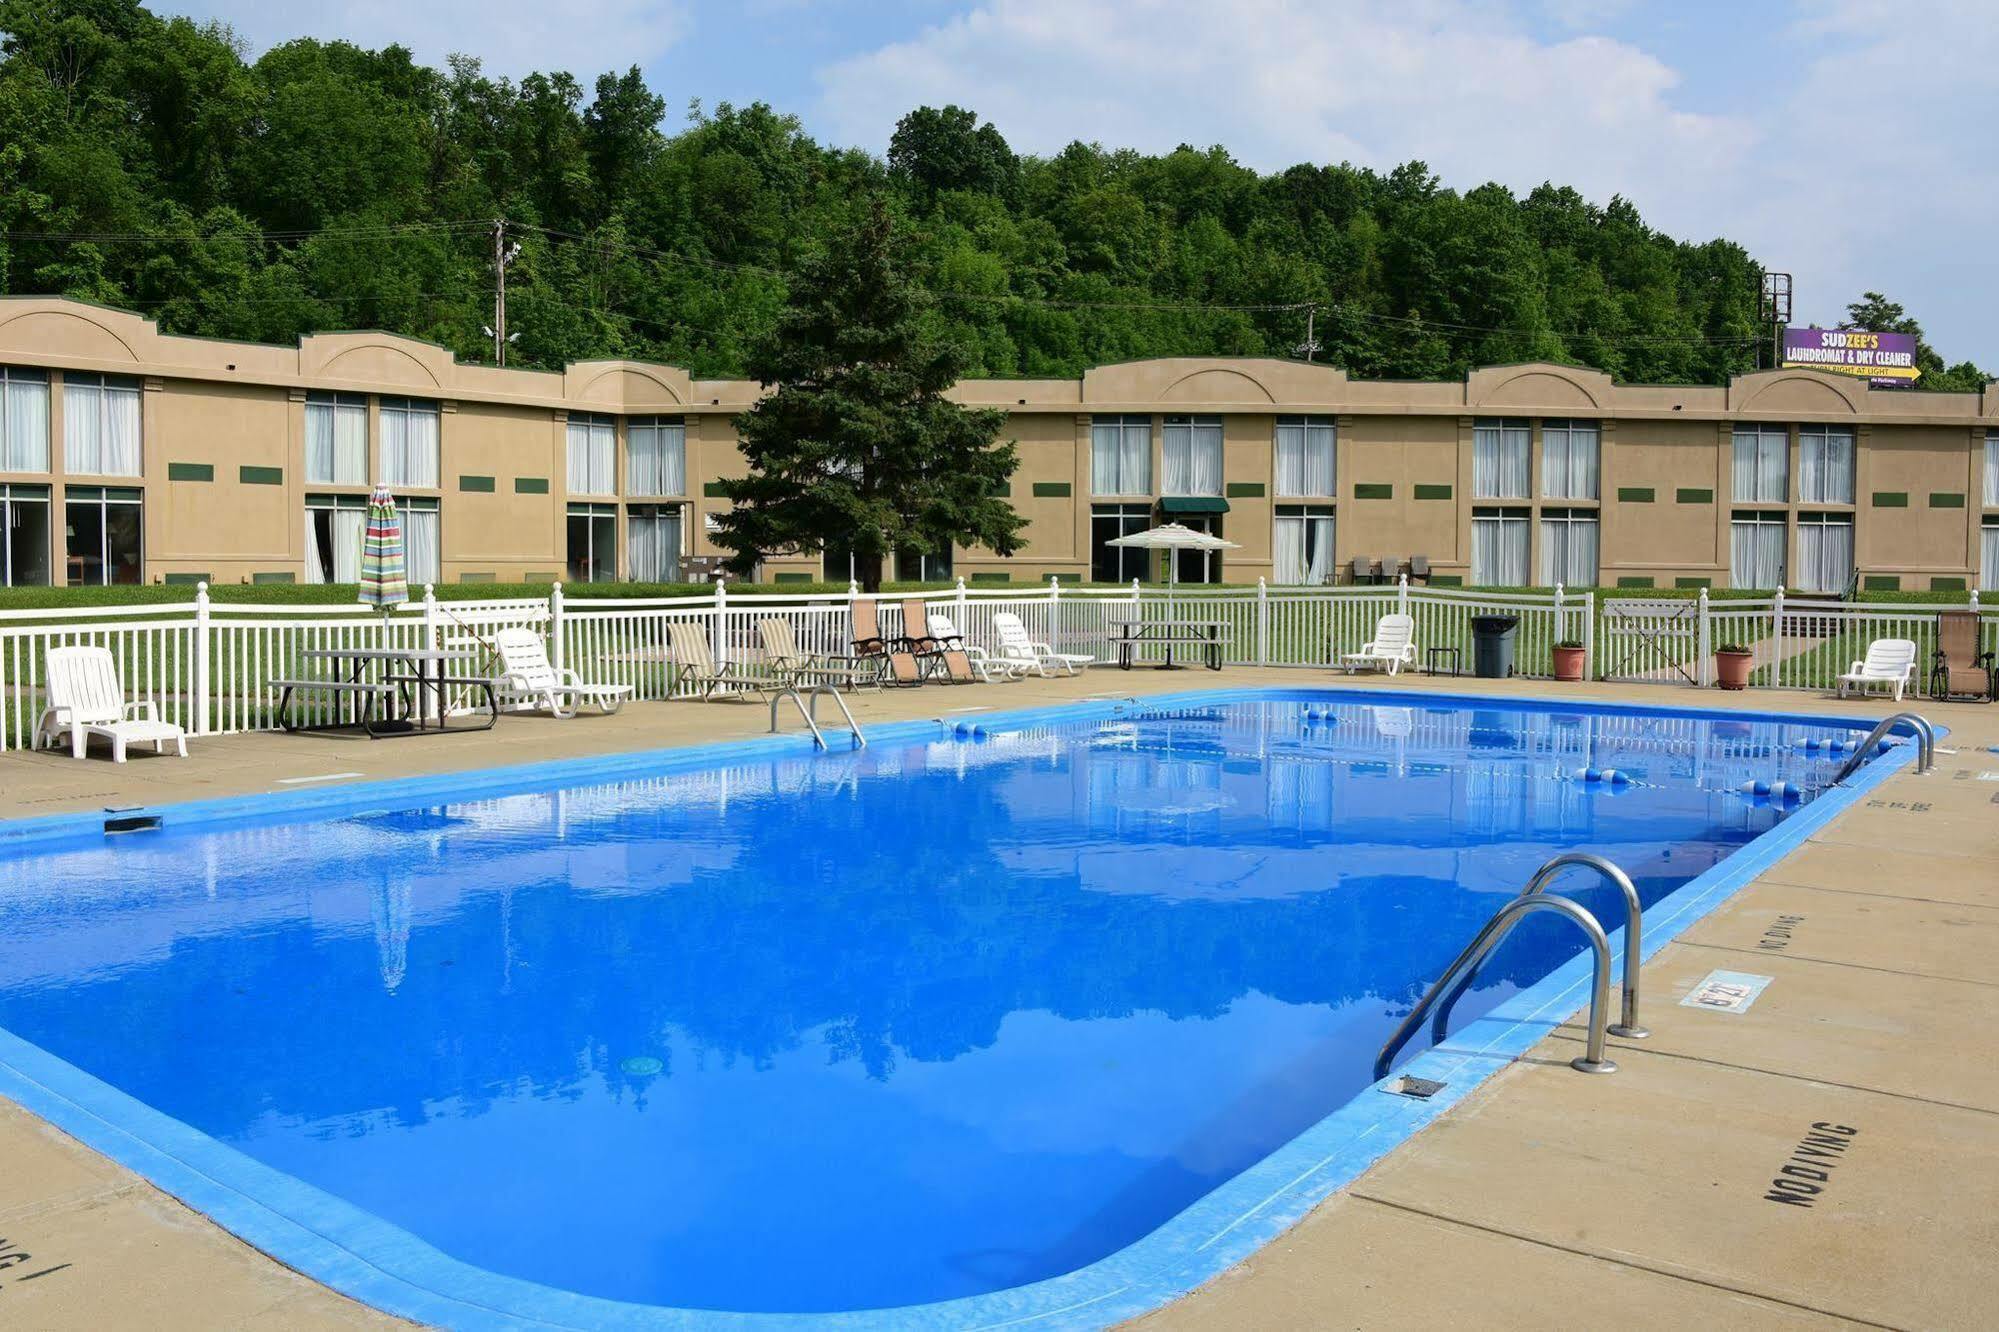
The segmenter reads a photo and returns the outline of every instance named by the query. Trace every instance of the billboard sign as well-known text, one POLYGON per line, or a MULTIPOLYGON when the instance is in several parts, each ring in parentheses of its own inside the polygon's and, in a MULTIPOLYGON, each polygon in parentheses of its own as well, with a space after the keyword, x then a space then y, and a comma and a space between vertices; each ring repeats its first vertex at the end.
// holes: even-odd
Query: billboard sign
POLYGON ((1909 387, 1917 380, 1916 338, 1913 334, 1881 333, 1847 329, 1785 328, 1783 336, 1783 366, 1787 368, 1811 368, 1864 378, 1876 387, 1909 387))

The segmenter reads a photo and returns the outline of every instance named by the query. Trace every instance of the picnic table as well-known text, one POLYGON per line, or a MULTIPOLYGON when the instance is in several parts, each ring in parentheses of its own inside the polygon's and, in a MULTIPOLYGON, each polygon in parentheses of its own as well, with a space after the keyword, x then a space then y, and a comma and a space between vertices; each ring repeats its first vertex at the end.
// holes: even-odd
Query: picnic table
POLYGON ((1209 669, 1219 671, 1222 667, 1224 622, 1205 620, 1120 620, 1111 622, 1112 640, 1116 645, 1120 669, 1132 669, 1135 647, 1145 644, 1161 644, 1166 650, 1161 669, 1181 669, 1172 661, 1176 644, 1190 646, 1205 657, 1209 669))
POLYGON ((418 734, 430 729, 440 734, 492 729, 500 713, 491 677, 446 672, 450 663, 478 657, 479 651, 469 648, 346 647, 304 650, 301 659, 331 663, 326 677, 277 679, 271 683, 280 689, 279 710, 284 731, 344 729, 356 725, 372 739, 392 735, 418 734), (300 695, 360 699, 362 706, 358 722, 304 723, 295 715, 293 705, 300 695), (483 692, 486 718, 482 726, 449 726, 448 688, 465 687, 483 692), (386 705, 386 716, 376 718, 377 705, 386 705), (370 679, 371 666, 381 668, 370 679))

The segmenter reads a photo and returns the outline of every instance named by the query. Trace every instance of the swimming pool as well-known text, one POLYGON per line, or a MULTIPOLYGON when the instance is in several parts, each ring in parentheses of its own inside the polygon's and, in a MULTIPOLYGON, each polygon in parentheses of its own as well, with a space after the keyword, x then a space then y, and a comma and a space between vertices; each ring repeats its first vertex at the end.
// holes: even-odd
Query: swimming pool
MULTIPOLYGON (((1761 853, 1870 781, 1800 806, 1743 794, 1745 781, 1824 782, 1835 723, 1315 691, 1241 691, 885 728, 866 751, 810 754, 795 740, 460 777, 173 810, 153 833, 0 838, 0 1088, 307 1272, 410 1317, 454 1325, 678 1323, 677 1310, 854 1315, 853 1323, 1099 1325, 1187 1287, 1247 1251, 1579 1005, 1575 936, 1540 918, 1518 929, 1456 1010, 1457 1038, 1409 1067, 1450 1073, 1447 1093, 1426 1105, 1373 1090, 1371 1061, 1396 1020, 1479 926, 1552 853, 1583 848, 1611 856, 1640 886, 1654 946, 1745 878, 1761 853), (1626 784, 1579 780, 1582 769, 1628 773, 1626 784)), ((1617 899, 1588 880, 1558 885, 1615 926, 1617 899)))

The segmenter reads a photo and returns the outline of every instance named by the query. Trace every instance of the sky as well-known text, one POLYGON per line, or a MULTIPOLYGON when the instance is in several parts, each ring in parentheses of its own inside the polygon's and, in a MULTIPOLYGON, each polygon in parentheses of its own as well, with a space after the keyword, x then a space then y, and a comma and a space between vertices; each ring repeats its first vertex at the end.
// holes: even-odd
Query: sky
POLYGON ((431 64, 455 52, 479 57, 493 75, 562 67, 583 79, 638 64, 668 104, 671 131, 689 102, 765 102, 797 116, 818 140, 883 153, 897 119, 916 105, 960 104, 994 122, 1017 151, 1046 155, 1077 139, 1150 151, 1217 144, 1257 170, 1337 160, 1383 169, 1417 158, 1460 191, 1494 180, 1523 192, 1546 180, 1574 186, 1598 203, 1623 194, 1654 227, 1686 240, 1735 239, 1768 268, 1794 274, 1797 323, 1835 324, 1863 291, 1878 290, 1907 306, 1945 357, 1999 371, 1999 328, 1983 307, 1999 293, 1990 224, 1999 216, 1999 162, 1989 132, 1999 115, 1999 3, 1967 0, 1455 0, 583 0, 555 6, 543 0, 319 0, 311 6, 248 0, 157 0, 154 9, 225 20, 255 53, 292 36, 340 37, 374 47, 397 41, 431 64))

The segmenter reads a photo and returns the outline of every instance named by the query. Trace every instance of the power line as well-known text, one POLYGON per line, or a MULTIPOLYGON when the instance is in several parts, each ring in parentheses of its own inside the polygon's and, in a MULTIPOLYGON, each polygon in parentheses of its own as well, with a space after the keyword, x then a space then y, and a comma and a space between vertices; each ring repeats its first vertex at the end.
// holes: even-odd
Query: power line
POLYGON ((90 232, 0 231, 0 238, 9 241, 57 241, 73 244, 79 243, 189 245, 225 240, 266 243, 282 243, 323 237, 382 238, 422 232, 477 230, 489 227, 491 223, 476 221, 434 221, 343 227, 331 227, 287 230, 215 231, 198 234, 179 234, 152 232, 90 232))

